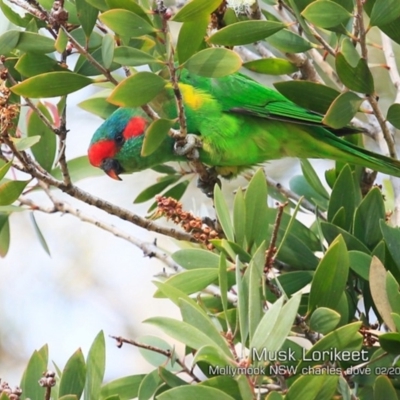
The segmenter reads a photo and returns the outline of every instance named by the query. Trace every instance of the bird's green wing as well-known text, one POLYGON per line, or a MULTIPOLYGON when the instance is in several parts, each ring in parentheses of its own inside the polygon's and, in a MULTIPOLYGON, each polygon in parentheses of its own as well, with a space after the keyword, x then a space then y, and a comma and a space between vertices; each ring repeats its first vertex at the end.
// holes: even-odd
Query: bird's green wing
POLYGON ((187 70, 183 70, 180 79, 184 83, 189 84, 210 94, 218 101, 223 111, 232 113, 250 115, 270 119, 285 121, 299 124, 324 126, 327 129, 338 135, 361 132, 353 127, 345 127, 339 130, 331 129, 322 123, 323 115, 307 110, 295 104, 279 93, 262 85, 250 78, 242 74, 238 73, 226 77, 215 79, 211 79, 190 74, 187 70))

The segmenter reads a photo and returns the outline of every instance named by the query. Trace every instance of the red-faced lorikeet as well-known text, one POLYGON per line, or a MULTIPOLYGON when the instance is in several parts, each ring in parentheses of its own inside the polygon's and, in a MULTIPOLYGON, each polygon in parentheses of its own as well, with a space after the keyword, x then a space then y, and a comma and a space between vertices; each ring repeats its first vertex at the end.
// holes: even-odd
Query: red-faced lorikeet
MULTIPOLYGON (((199 136, 202 141, 202 147, 199 151, 200 159, 203 163, 216 169, 221 176, 231 177, 242 170, 266 161, 288 157, 333 159, 340 162, 360 165, 391 175, 400 176, 400 162, 396 160, 368 151, 338 137, 343 134, 360 132, 348 126, 337 131, 321 124, 322 116, 296 105, 280 94, 239 73, 222 78, 208 78, 191 75, 188 71, 183 70, 180 79, 180 89, 183 96, 188 132, 199 136)), ((140 171, 170 161, 183 161, 186 157, 177 155, 174 149, 174 140, 167 135, 160 147, 146 158, 140 155, 146 129, 151 122, 147 116, 139 109, 119 108, 98 128, 91 141, 88 153, 91 164, 102 169, 112 178, 119 179, 119 174, 140 171)), ((162 116, 172 119, 177 116, 175 99, 171 88, 167 89, 150 103, 162 116)))

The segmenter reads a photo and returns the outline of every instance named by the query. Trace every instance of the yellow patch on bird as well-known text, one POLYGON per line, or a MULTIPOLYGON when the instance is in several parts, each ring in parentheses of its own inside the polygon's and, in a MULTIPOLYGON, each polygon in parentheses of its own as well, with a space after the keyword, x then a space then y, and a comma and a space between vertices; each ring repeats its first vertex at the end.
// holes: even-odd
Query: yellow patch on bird
POLYGON ((183 97, 184 101, 185 104, 193 110, 197 110, 201 108, 208 96, 203 92, 198 90, 194 87, 190 85, 179 83, 179 87, 183 97))

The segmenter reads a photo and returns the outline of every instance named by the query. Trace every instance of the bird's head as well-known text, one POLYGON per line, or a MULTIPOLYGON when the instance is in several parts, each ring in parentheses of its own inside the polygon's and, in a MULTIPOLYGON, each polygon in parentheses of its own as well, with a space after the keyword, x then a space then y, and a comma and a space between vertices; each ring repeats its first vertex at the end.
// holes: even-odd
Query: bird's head
POLYGON ((92 138, 88 151, 88 157, 90 162, 93 166, 101 168, 107 175, 116 180, 122 180, 119 176, 122 173, 128 173, 138 171, 148 167, 141 162, 141 156, 140 154, 144 137, 144 133, 151 122, 141 109, 137 109, 119 108, 97 129, 92 138))

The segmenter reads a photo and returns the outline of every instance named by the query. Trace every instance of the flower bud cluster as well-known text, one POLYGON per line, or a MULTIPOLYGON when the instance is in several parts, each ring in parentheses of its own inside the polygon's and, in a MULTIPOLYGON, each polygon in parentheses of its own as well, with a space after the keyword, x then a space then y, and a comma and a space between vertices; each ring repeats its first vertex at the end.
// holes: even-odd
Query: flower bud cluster
POLYGON ((176 224, 181 226, 185 231, 189 233, 198 241, 205 244, 209 250, 213 249, 212 244, 208 241, 219 238, 218 232, 203 223, 200 217, 196 217, 190 212, 184 211, 180 202, 170 197, 156 196, 157 206, 158 204, 158 210, 157 214, 165 216, 167 219, 171 220, 176 224))

